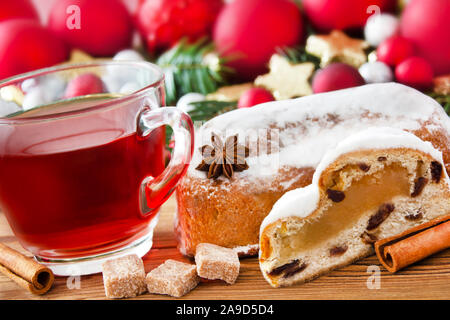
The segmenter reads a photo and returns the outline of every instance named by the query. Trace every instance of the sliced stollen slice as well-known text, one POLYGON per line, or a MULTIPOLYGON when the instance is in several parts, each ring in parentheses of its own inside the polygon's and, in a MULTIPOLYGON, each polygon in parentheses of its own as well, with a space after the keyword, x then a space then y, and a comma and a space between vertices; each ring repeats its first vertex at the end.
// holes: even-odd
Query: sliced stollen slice
POLYGON ((431 145, 412 134, 398 129, 380 127, 368 129, 346 138, 324 156, 317 168, 311 185, 288 192, 277 201, 261 225, 259 258, 261 271, 269 283, 274 287, 285 286, 308 281, 336 268, 344 266, 373 253, 373 243, 377 240, 395 235, 415 226, 450 212, 450 181, 443 164, 442 154, 431 145))

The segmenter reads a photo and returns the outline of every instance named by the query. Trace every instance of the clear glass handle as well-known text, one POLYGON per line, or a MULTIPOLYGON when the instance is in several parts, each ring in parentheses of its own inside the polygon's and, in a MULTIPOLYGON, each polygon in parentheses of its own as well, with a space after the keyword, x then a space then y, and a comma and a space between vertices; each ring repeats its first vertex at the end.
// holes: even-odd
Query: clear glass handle
POLYGON ((168 125, 172 127, 175 140, 175 146, 173 150, 171 160, 163 172, 157 177, 147 177, 144 181, 141 187, 141 204, 145 215, 152 213, 157 209, 168 199, 175 189, 179 181, 186 172, 192 156, 194 148, 194 132, 192 120, 186 113, 175 107, 163 107, 154 110, 148 109, 143 110, 139 116, 138 123, 137 132, 139 136, 145 137, 153 130, 164 125, 168 125))

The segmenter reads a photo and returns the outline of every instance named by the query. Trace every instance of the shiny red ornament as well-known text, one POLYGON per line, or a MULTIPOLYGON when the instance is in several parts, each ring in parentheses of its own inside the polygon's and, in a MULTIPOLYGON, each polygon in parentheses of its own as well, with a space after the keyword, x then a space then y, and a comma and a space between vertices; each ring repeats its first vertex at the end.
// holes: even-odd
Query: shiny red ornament
POLYGON ((1 23, 0 24, 0 79, 37 69, 51 66, 65 61, 68 57, 68 51, 64 43, 57 38, 48 30, 43 27, 36 21, 29 19, 12 19, 1 23))
POLYGON ((65 91, 64 98, 70 98, 92 94, 103 93, 105 89, 104 90, 104 85, 102 80, 96 75, 92 73, 87 73, 76 76, 69 82, 65 91))
POLYGON ((143 39, 150 51, 161 51, 167 49, 185 37, 190 41, 194 41, 206 36, 210 36, 212 27, 219 12, 223 5, 223 0, 147 0, 141 2, 137 10, 136 19, 137 24, 143 39))
POLYGON ((401 83, 415 88, 419 90, 426 90, 430 88, 433 84, 433 70, 429 62, 423 58, 419 57, 410 57, 398 64, 395 71, 396 80, 401 83))
POLYGON ((416 50, 416 54, 426 59, 432 65, 435 75, 441 75, 450 73, 450 0, 411 0, 402 13, 400 24, 400 31, 403 36, 409 39, 414 43, 416 50))
POLYGON ((379 7, 380 12, 394 12, 396 5, 396 0, 303 0, 302 4, 305 14, 316 30, 323 32, 329 32, 334 29, 345 30, 359 30, 363 28, 367 20, 372 14, 376 13, 379 7))
POLYGON ((381 61, 385 63, 390 66, 394 67, 400 63, 407 58, 414 54, 414 48, 413 43, 409 40, 401 36, 394 36, 387 39, 380 44, 377 49, 377 60, 381 61))
POLYGON ((333 63, 317 71, 313 78, 312 84, 313 92, 315 93, 319 93, 337 90, 364 85, 365 81, 364 80, 356 68, 344 63, 333 63))
POLYGON ((300 10, 294 2, 289 0, 247 0, 243 1, 234 1, 226 5, 220 13, 218 17, 214 28, 213 37, 217 50, 222 54, 231 58, 228 65, 236 70, 236 76, 243 80, 252 80, 258 75, 267 72, 267 64, 270 58, 276 51, 280 47, 293 46, 301 42, 304 36, 304 28, 300 10))
POLYGON ((123 3, 119 0, 57 0, 51 10, 49 18, 48 27, 58 36, 69 45, 74 48, 78 48, 94 56, 111 56, 123 49, 131 46, 133 31, 133 23, 130 15, 123 3))
POLYGON ((39 20, 39 17, 32 3, 28 0, 0 0, 0 22, 10 19, 17 18, 27 18, 37 20, 39 20))
POLYGON ((238 102, 238 108, 248 108, 263 103, 273 101, 275 100, 271 92, 265 89, 261 88, 251 88, 244 92, 241 96, 238 102))

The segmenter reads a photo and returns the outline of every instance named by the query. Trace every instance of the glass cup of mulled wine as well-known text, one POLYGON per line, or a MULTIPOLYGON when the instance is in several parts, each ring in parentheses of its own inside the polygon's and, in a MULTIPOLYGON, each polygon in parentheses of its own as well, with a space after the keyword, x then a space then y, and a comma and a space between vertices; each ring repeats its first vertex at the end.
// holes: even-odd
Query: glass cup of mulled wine
POLYGON ((105 260, 133 253, 143 257, 152 247, 153 231, 158 219, 158 209, 167 200, 186 171, 193 152, 193 125, 188 115, 173 107, 164 107, 164 75, 161 69, 151 63, 143 62, 110 61, 57 66, 17 76, 0 82, 0 206, 20 244, 35 256, 36 260, 51 268, 56 275, 90 274, 101 271, 101 265, 105 260), (172 127, 175 144, 170 161, 165 167, 165 125, 172 127))

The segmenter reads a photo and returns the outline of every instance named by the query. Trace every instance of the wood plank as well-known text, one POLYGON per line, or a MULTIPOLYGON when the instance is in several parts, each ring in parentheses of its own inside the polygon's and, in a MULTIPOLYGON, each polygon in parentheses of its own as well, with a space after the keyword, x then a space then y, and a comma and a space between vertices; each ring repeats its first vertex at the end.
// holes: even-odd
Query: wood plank
MULTIPOLYGON (((203 300, 226 299, 384 299, 450 299, 450 250, 446 250, 405 269, 394 275, 390 274, 381 267, 375 256, 369 257, 354 264, 333 272, 308 283, 286 288, 271 288, 260 273, 257 258, 246 258, 241 260, 241 272, 236 284, 231 286, 219 281, 203 282, 193 291, 180 299, 198 299, 203 300), (380 288, 376 289, 368 289, 367 282, 372 274, 367 272, 369 266, 380 266, 380 288)), ((69 289, 67 283, 71 284, 70 278, 64 277, 57 277, 54 286, 50 292, 43 296, 33 296, 20 288, 6 277, 0 274, 0 299, 105 299, 101 274, 82 276, 80 280, 80 288, 69 289)), ((176 240, 173 234, 173 220, 175 209, 175 202, 172 197, 162 208, 159 222, 155 230, 154 247, 143 259, 147 272, 169 258, 185 261, 191 261, 180 254, 176 248, 176 240)), ((0 214, 0 241, 14 248, 25 252, 14 237, 4 215, 0 214)), ((173 299, 165 296, 146 294, 135 299, 173 299)))

